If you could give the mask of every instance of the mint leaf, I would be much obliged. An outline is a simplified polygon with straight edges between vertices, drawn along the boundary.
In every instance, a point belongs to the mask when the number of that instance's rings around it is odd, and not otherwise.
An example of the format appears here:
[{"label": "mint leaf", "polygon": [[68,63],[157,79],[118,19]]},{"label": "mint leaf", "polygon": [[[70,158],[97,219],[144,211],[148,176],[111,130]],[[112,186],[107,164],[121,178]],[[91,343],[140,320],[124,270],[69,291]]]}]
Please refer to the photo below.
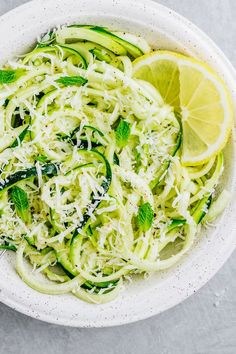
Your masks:
[{"label": "mint leaf", "polygon": [[16,211],[17,215],[26,223],[29,223],[31,220],[31,216],[29,208],[29,203],[27,193],[22,189],[19,187],[15,186],[13,187],[12,187],[10,191],[10,195],[11,199],[14,204]]},{"label": "mint leaf", "polygon": [[116,140],[117,146],[121,148],[125,147],[127,145],[130,133],[130,124],[124,120],[120,120],[119,124],[115,131]]},{"label": "mint leaf", "polygon": [[14,82],[22,75],[26,72],[25,71],[21,69],[17,69],[19,70],[0,70],[0,84],[6,84]]},{"label": "mint leaf", "polygon": [[40,162],[44,163],[48,161],[48,157],[43,155],[37,155],[39,156],[35,157],[35,160]]},{"label": "mint leaf", "polygon": [[16,80],[16,72],[13,70],[0,70],[0,82],[1,84],[13,82]]},{"label": "mint leaf", "polygon": [[5,242],[4,244],[0,244],[0,250],[8,250],[15,251],[16,253],[17,249],[16,246],[10,244]]},{"label": "mint leaf", "polygon": [[154,218],[154,213],[150,204],[149,202],[142,204],[139,208],[137,218],[137,224],[139,228],[140,229],[145,232],[149,230],[151,228]]},{"label": "mint leaf", "polygon": [[81,86],[85,85],[88,81],[88,80],[80,76],[64,76],[60,78],[55,81],[65,86]]}]

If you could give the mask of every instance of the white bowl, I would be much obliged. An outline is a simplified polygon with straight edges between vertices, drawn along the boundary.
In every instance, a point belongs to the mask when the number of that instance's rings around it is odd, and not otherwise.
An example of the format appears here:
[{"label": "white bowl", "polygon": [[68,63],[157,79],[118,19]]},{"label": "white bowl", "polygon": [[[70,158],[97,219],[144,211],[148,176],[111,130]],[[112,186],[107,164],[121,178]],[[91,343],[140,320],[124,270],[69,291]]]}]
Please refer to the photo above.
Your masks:
[{"label": "white bowl", "polygon": [[[217,222],[215,227],[207,231],[203,230],[201,237],[189,253],[178,265],[167,271],[159,273],[146,280],[136,281],[129,285],[116,301],[103,305],[90,305],[79,300],[71,295],[61,296],[49,296],[38,293],[23,283],[16,273],[14,267],[14,255],[6,254],[0,260],[0,301],[25,314],[45,321],[65,325],[83,327],[89,327],[112,326],[131,322],[157,314],[179,303],[191,295],[208,281],[219,269],[227,259],[236,246],[235,230],[236,226],[236,202],[233,197],[232,202],[223,215]],[[163,48],[183,52],[199,58],[208,63],[223,77],[232,93],[233,99],[236,104],[236,74],[232,66],[223,54],[209,38],[191,23],[168,8],[149,1],[123,0],[36,0],[20,7],[6,14],[0,18],[0,33],[2,34],[0,44],[1,62],[27,50],[35,41],[36,37],[51,27],[61,24],[74,22],[106,25],[113,29],[128,31],[143,35],[154,48]],[[233,193],[235,189],[235,165],[234,160],[235,146],[232,138],[226,150],[226,165],[225,176],[222,182]]]}]

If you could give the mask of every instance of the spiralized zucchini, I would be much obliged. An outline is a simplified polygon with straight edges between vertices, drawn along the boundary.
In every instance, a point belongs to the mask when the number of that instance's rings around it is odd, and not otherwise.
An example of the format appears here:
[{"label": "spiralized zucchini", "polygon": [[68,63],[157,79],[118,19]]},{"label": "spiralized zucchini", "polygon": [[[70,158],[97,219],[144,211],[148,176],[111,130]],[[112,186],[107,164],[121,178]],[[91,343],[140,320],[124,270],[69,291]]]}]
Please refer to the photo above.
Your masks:
[{"label": "spiralized zucchini", "polygon": [[[17,251],[16,270],[23,280],[35,290],[48,294],[59,294],[71,292],[82,300],[95,303],[102,303],[113,300],[121,292],[126,275],[162,270],[174,265],[191,247],[208,210],[223,170],[223,153],[199,167],[184,167],[181,163],[181,122],[173,107],[166,105],[158,91],[147,82],[132,78],[132,62],[134,58],[150,51],[149,45],[142,39],[129,34],[113,33],[104,28],[89,26],[73,26],[60,28],[45,35],[34,50],[17,60],[7,63],[1,71],[0,96],[0,167],[1,171],[0,188],[0,248]],[[39,279],[39,272],[48,279]],[[26,258],[32,266],[25,264]],[[211,212],[211,221],[215,218]]]}]

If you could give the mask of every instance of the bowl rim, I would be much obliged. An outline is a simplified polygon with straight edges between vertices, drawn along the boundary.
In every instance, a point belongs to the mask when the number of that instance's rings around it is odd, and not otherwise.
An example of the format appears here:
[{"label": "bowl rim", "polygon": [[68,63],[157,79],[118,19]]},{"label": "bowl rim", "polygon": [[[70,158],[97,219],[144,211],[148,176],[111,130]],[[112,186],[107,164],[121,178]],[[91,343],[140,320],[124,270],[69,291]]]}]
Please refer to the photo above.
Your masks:
[{"label": "bowl rim", "polygon": [[[107,320],[106,318],[95,323],[91,323],[89,321],[83,321],[80,319],[73,319],[58,318],[56,319],[51,315],[44,312],[39,315],[26,306],[17,302],[14,298],[3,296],[0,290],[0,301],[10,307],[26,315],[49,323],[69,326],[74,327],[110,327],[134,322],[145,319],[160,313],[175,306],[189,297],[207,283],[218,271],[228,259],[236,247],[236,241],[235,244],[229,244],[224,254],[220,257],[218,257],[217,261],[211,269],[196,286],[196,290],[193,289],[182,293],[178,297],[178,299],[174,301],[163,309],[151,312],[140,311],[137,316],[123,318],[122,320],[119,318],[115,318]],[[167,17],[172,19],[172,20],[180,23],[195,35],[203,42],[211,47],[214,53],[216,53],[223,64],[226,70],[231,72],[232,76],[232,87],[236,82],[236,72],[233,66],[219,47],[200,29],[194,24],[183,16],[179,14],[175,11],[159,3],[149,0],[131,0],[129,4],[137,4],[138,3],[145,4],[148,8],[158,10]],[[1,23],[7,22],[9,17],[14,17],[26,10],[33,10],[35,6],[42,3],[42,0],[32,0],[15,8],[0,16]],[[117,3],[124,3],[126,0],[118,0]],[[47,2],[44,0],[44,6],[47,7]],[[52,2],[54,0],[48,0],[48,3]],[[55,0],[59,2],[62,0]],[[235,147],[235,140],[234,142],[234,149]]]}]

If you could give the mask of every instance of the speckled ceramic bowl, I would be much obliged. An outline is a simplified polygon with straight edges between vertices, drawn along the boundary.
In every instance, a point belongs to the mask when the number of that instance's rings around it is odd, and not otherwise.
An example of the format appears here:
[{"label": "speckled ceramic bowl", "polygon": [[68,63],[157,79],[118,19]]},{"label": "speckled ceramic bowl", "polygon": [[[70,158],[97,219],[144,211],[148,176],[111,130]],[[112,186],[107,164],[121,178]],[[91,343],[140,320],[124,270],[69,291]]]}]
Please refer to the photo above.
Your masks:
[{"label": "speckled ceramic bowl", "polygon": [[[71,295],[61,296],[49,296],[38,293],[23,283],[16,273],[14,267],[14,255],[6,254],[0,260],[0,301],[30,316],[46,321],[63,325],[86,327],[112,326],[131,322],[157,314],[179,303],[191,295],[207,282],[225,262],[236,246],[235,232],[236,228],[236,202],[233,197],[232,202],[223,215],[217,222],[215,227],[208,231],[204,230],[201,237],[192,249],[177,266],[164,272],[158,273],[147,280],[137,281],[128,286],[118,299],[113,302],[103,305],[92,305],[82,302]],[[14,10],[0,18],[0,31],[1,35],[0,50],[0,61],[3,62],[16,54],[22,53],[34,43],[36,37],[55,25],[74,22],[89,23],[108,26],[114,29],[128,31],[143,35],[154,48],[163,48],[183,52],[199,58],[208,63],[223,77],[232,92],[233,98],[236,104],[236,74],[233,68],[223,54],[209,38],[191,23],[169,9],[150,1],[126,0],[36,0]],[[235,165],[234,160],[235,146],[232,138],[226,150],[226,170],[223,185],[233,192],[235,191]]]}]

